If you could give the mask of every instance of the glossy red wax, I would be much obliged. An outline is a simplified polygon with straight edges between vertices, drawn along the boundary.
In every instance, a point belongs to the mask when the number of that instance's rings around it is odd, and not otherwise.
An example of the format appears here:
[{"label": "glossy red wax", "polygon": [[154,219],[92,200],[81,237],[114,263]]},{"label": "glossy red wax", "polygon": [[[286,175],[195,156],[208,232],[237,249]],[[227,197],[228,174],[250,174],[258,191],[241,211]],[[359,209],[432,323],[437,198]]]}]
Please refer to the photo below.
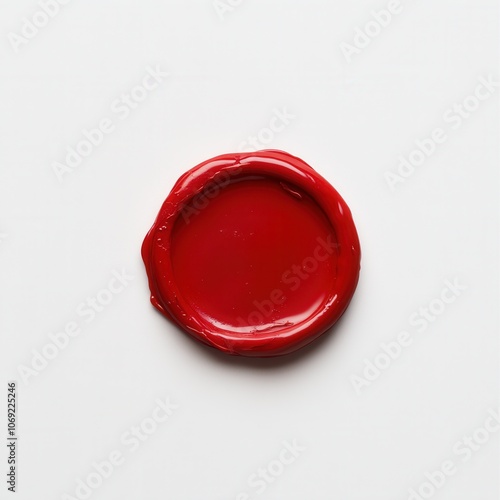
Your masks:
[{"label": "glossy red wax", "polygon": [[143,244],[142,253],[148,275],[153,305],[169,318],[198,340],[230,354],[263,357],[287,354],[309,343],[330,328],[343,313],[350,301],[358,281],[360,262],[359,242],[349,208],[332,186],[303,161],[284,152],[267,150],[253,153],[223,155],[204,162],[182,176],[171,191]]}]

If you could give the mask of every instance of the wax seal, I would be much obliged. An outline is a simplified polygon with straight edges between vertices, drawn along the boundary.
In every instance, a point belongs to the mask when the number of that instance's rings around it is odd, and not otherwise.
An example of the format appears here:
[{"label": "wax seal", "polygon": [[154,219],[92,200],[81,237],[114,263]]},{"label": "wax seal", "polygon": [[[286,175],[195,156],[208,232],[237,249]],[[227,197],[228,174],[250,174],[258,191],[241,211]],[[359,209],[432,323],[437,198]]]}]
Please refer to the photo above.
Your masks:
[{"label": "wax seal", "polygon": [[308,344],[331,328],[345,311],[353,295],[358,281],[360,265],[360,244],[349,208],[337,191],[311,167],[301,160],[283,151],[266,150],[252,153],[225,154],[201,163],[181,176],[164,202],[154,223],[143,243],[142,254],[148,276],[152,304],[169,319],[194,338],[210,346],[232,355],[267,357],[288,354]]}]

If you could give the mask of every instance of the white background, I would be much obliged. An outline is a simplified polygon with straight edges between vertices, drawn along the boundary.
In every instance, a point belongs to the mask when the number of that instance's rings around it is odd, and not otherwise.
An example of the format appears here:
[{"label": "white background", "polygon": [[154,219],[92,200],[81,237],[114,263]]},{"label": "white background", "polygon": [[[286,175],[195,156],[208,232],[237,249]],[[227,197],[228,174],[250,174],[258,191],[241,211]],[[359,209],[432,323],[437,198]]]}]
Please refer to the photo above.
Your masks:
[{"label": "white background", "polygon": [[[338,0],[246,0],[220,18],[211,0],[71,1],[17,52],[8,38],[40,9],[35,1],[0,2],[0,208],[1,436],[6,434],[6,381],[18,380],[19,477],[17,497],[7,492],[3,478],[0,497],[49,500],[75,494],[76,481],[92,472],[92,462],[105,460],[112,451],[120,450],[125,460],[92,494],[91,499],[233,500],[245,492],[252,498],[280,500],[403,500],[448,458],[457,465],[457,471],[432,497],[441,500],[498,499],[498,432],[465,463],[452,450],[459,439],[475,433],[498,403],[498,211],[498,89],[456,131],[442,119],[446,110],[474,93],[480,76],[498,78],[498,1],[486,0],[403,1],[403,11],[348,63],[340,47],[389,2]],[[237,150],[243,141],[267,127],[275,109],[286,108],[295,118],[265,146],[285,150],[302,158],[329,180],[349,203],[359,231],[363,253],[361,279],[353,303],[334,331],[296,355],[272,360],[249,360],[227,357],[190,340],[152,308],[140,253],[141,242],[174,182],[185,170],[212,156]],[[437,126],[446,129],[448,140],[392,192],[383,173],[397,170],[399,155],[409,156],[417,139],[428,137]],[[52,166],[82,139],[82,130],[93,128],[107,116],[117,128],[59,183]],[[392,340],[405,329],[415,341],[377,379],[357,393],[351,381],[380,351],[380,343]],[[40,351],[68,321],[77,321],[82,333],[25,384],[18,371],[20,365],[31,366],[34,349]],[[119,436],[152,414],[156,399],[168,397],[180,407],[133,454]],[[172,73],[124,121],[110,105],[142,80],[148,67],[158,65]],[[124,269],[135,278],[89,324],[75,312],[79,304],[106,287],[113,270]],[[440,295],[446,279],[457,280],[468,287],[423,333],[408,324],[411,315]],[[261,494],[246,481],[278,457],[285,440],[306,447]],[[0,457],[2,477],[8,468],[3,439]]]}]

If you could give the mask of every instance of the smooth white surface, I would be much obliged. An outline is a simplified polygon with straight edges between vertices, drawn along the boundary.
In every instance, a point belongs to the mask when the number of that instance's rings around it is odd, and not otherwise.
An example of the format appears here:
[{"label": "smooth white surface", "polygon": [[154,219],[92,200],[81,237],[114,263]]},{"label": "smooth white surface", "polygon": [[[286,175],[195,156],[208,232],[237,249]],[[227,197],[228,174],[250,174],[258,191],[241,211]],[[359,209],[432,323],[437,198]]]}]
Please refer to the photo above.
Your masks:
[{"label": "smooth white surface", "polygon": [[[16,54],[7,38],[40,8],[34,0],[0,3],[0,303],[2,380],[19,380],[19,456],[18,499],[60,499],[64,492],[75,497],[76,480],[92,472],[92,461],[101,461],[117,449],[126,460],[90,497],[97,499],[233,500],[246,491],[253,498],[280,500],[403,500],[447,459],[457,464],[457,471],[433,497],[442,500],[498,499],[498,432],[465,463],[453,450],[455,443],[481,426],[498,401],[498,89],[457,131],[443,121],[445,111],[474,92],[480,76],[498,78],[498,1],[490,0],[403,1],[403,11],[348,64],[341,50],[387,1],[246,0],[220,19],[210,0],[71,1]],[[140,252],[142,240],[173,183],[187,169],[212,156],[237,150],[243,141],[267,127],[275,109],[285,108],[296,117],[266,146],[289,151],[311,164],[338,189],[351,207],[360,235],[363,254],[360,284],[350,308],[336,330],[301,353],[284,359],[251,362],[218,354],[190,340],[152,309]],[[383,173],[397,168],[399,154],[409,156],[415,140],[428,137],[437,126],[447,129],[449,139],[393,193]],[[91,129],[108,116],[117,127],[60,185],[51,167],[82,139],[82,129]],[[391,366],[357,395],[350,376],[363,374],[364,358],[371,359],[403,329],[412,333],[414,341]],[[83,331],[37,375],[24,384],[18,372],[68,321],[77,321]],[[109,106],[157,64],[172,73],[124,121]],[[168,397],[180,407],[133,454],[119,436],[152,414],[156,398]],[[411,314],[438,297],[446,279],[457,279],[468,287],[423,334],[408,323]],[[135,277],[89,324],[75,311],[80,303],[97,294],[120,268]],[[279,456],[283,441],[295,441],[306,448],[261,494],[247,480]],[[5,435],[6,384],[1,383],[0,435]],[[6,470],[6,452],[0,453],[0,470]],[[2,479],[0,498],[10,498]]]}]

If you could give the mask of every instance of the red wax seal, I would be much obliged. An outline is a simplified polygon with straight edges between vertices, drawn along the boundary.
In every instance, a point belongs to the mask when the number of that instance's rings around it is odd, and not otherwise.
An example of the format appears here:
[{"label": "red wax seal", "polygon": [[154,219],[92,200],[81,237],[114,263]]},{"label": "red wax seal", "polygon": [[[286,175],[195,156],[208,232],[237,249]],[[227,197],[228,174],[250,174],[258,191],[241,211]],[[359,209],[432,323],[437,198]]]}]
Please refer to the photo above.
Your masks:
[{"label": "red wax seal", "polygon": [[204,162],[185,173],[177,182],[163,204],[154,224],[144,240],[142,254],[148,275],[152,303],[158,310],[192,336],[205,344],[234,355],[265,357],[287,354],[306,345],[328,330],[339,318],[348,306],[357,285],[360,266],[360,245],[349,208],[334,188],[305,162],[283,151],[266,150],[253,153],[229,154],[219,156]]}]

